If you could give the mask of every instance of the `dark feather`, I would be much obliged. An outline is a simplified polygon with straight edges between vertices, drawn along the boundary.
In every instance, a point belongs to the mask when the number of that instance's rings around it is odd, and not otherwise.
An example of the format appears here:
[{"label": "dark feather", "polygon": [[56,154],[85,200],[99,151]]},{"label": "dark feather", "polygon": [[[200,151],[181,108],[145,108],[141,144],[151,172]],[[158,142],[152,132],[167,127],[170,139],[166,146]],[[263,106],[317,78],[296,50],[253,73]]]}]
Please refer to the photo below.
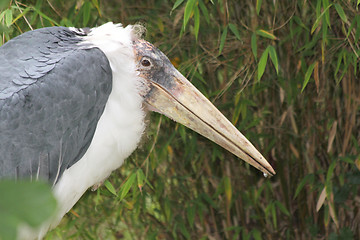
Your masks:
[{"label": "dark feather", "polygon": [[0,167],[0,178],[41,178],[52,182],[57,180],[66,169],[74,164],[83,156],[90,144],[98,121],[103,111],[111,90],[112,82],[112,73],[106,56],[98,48],[82,49],[78,45],[83,38],[65,27],[52,27],[28,32],[17,37],[0,47]]}]

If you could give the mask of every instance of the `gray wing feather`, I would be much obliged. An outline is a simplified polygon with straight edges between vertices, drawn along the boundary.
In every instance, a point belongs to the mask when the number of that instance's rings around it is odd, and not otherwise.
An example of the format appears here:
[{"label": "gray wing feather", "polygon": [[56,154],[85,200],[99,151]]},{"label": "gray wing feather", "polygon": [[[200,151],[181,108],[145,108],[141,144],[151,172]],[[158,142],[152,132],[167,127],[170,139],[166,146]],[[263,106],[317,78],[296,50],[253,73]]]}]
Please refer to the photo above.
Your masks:
[{"label": "gray wing feather", "polygon": [[33,31],[23,34],[3,45],[0,50],[0,178],[41,178],[53,182],[59,178],[65,169],[69,168],[83,156],[90,144],[98,121],[103,111],[112,87],[112,75],[109,63],[103,52],[97,48],[81,49],[78,44],[82,40],[80,36],[66,28],[58,27],[53,27]]}]

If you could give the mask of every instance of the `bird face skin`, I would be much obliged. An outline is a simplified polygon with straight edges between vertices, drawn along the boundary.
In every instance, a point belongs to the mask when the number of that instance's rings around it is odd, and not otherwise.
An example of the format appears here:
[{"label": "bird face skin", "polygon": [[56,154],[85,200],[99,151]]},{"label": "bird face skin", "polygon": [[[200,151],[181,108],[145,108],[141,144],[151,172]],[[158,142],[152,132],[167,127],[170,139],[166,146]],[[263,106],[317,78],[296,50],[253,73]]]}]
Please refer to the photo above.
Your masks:
[{"label": "bird face skin", "polygon": [[273,176],[275,172],[271,166],[261,154],[257,150],[224,116],[209,100],[205,97],[174,67],[166,56],[161,51],[145,40],[140,39],[133,42],[133,47],[136,59],[138,75],[144,80],[145,90],[141,93],[144,98],[145,102],[149,105],[151,110],[158,112],[174,120],[195,131],[216,143],[247,162],[267,175]]}]

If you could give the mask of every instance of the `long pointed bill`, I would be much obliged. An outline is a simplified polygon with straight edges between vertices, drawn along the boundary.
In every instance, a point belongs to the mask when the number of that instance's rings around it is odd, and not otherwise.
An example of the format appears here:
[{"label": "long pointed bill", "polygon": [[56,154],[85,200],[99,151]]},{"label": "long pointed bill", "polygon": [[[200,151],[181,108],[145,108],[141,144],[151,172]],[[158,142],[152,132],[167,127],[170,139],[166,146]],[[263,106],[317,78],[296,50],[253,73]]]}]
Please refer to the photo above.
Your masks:
[{"label": "long pointed bill", "polygon": [[276,174],[271,166],[252,144],[238,131],[210,101],[206,98],[180,73],[176,70],[175,74],[173,77],[174,84],[172,89],[166,89],[154,82],[151,92],[147,96],[146,102],[153,107],[159,112],[193,130],[213,141],[266,174],[271,175]]},{"label": "long pointed bill", "polygon": [[[224,116],[209,100],[205,97],[179,72],[174,68],[170,62],[166,62],[161,56],[162,62],[160,67],[152,71],[151,76],[148,74],[141,74],[148,82],[149,90],[145,97],[145,101],[155,110],[197,132],[221,146],[240,158],[244,160],[267,175],[274,175],[275,172],[271,166],[261,154],[257,150]],[[162,53],[157,49],[152,49],[153,54],[161,55]],[[153,45],[146,45],[150,48]]]}]

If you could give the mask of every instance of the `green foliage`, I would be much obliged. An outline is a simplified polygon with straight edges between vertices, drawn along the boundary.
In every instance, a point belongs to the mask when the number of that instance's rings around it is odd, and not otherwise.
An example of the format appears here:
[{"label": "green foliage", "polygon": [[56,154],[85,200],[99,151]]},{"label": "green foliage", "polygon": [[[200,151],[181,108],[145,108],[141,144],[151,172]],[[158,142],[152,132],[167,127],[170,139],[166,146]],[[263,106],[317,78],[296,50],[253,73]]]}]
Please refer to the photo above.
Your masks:
[{"label": "green foliage", "polygon": [[23,32],[35,28],[56,25],[90,27],[111,21],[129,24],[144,22],[148,30],[146,39],[154,43],[168,55],[173,64],[245,134],[273,165],[278,175],[266,180],[259,172],[207,140],[167,119],[153,113],[143,144],[109,180],[95,193],[87,193],[54,231],[48,234],[48,240],[57,237],[79,239],[319,239],[359,239],[358,200],[360,179],[359,58],[360,18],[358,14],[359,1],[334,1],[330,0],[298,1],[175,0],[129,1],[39,1],[31,2],[12,1],[0,14],[2,43]]},{"label": "green foliage", "polygon": [[316,63],[317,62],[315,62],[311,64],[307,70],[305,74],[305,76],[302,89],[301,90],[302,93],[308,83],[315,67]]},{"label": "green foliage", "polygon": [[50,218],[55,211],[56,205],[56,201],[52,194],[50,186],[46,183],[40,182],[17,182],[6,180],[2,180],[0,183],[0,193],[2,193],[0,199],[0,239],[16,239],[17,232],[19,225],[26,225],[33,228],[37,228],[45,221]]}]

